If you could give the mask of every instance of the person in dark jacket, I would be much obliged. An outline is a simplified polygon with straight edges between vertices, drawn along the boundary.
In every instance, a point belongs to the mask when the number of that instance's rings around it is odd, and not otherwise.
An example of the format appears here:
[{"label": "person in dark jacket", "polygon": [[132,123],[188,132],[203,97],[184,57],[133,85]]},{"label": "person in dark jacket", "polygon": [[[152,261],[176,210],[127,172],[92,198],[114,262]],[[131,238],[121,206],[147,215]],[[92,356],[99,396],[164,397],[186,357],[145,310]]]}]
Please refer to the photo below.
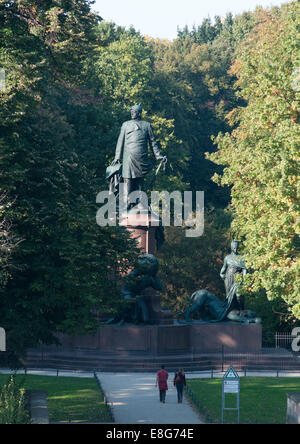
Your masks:
[{"label": "person in dark jacket", "polygon": [[162,365],[160,370],[157,373],[156,385],[158,385],[160,396],[160,402],[165,403],[166,393],[166,392],[168,389],[167,381],[168,379],[168,373],[165,369],[164,365]]},{"label": "person in dark jacket", "polygon": [[178,403],[182,403],[183,395],[183,389],[185,385],[186,387],[186,381],[184,372],[182,368],[180,368],[176,374],[175,372],[174,381],[174,386],[176,386],[178,399]]}]

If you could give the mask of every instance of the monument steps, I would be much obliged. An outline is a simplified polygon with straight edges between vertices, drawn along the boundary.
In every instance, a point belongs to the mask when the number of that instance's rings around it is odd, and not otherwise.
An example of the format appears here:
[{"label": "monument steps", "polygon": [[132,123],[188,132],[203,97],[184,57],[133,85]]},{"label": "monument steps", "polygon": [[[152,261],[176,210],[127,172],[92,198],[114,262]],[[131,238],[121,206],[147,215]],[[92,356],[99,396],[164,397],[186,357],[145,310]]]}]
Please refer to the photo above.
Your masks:
[{"label": "monument steps", "polygon": [[285,350],[272,349],[254,353],[225,353],[223,356],[221,353],[189,354],[182,354],[150,356],[138,354],[106,354],[88,351],[69,350],[61,351],[57,353],[52,352],[46,353],[41,356],[41,352],[28,351],[27,357],[23,364],[27,367],[46,368],[54,368],[64,370],[78,370],[112,372],[154,372],[163,364],[167,367],[169,371],[176,371],[179,367],[183,367],[187,371],[201,371],[214,370],[219,371],[232,365],[239,370],[300,370],[300,360],[291,353]]}]

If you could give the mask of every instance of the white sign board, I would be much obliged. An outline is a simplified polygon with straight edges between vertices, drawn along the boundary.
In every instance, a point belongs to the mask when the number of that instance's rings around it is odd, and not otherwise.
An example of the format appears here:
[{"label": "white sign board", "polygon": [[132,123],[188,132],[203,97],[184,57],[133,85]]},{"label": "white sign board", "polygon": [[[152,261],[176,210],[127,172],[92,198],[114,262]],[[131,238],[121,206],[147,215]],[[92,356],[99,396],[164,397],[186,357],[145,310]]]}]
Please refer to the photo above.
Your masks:
[{"label": "white sign board", "polygon": [[224,380],[224,384],[223,387],[224,393],[239,393],[239,380],[231,380],[233,381],[228,380]]}]

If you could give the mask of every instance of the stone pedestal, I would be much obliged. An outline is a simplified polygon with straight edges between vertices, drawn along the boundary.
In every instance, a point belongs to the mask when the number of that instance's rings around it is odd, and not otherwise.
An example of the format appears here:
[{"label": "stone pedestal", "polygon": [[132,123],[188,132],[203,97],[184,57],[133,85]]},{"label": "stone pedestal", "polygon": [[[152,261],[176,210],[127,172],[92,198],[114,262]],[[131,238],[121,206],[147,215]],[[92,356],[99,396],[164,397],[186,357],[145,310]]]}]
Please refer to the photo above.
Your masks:
[{"label": "stone pedestal", "polygon": [[[133,238],[137,240],[138,246],[143,253],[155,255],[157,248],[156,249],[157,239],[157,232],[160,222],[161,222],[158,216],[153,213],[149,214],[146,210],[138,214],[128,212],[125,217],[121,218],[120,225],[125,226]],[[142,297],[144,297],[149,312],[151,324],[161,325],[160,324],[166,325],[173,324],[173,318],[172,313],[168,310],[164,310],[161,306],[161,297],[155,290],[148,288],[143,292]]]},{"label": "stone pedestal", "polygon": [[156,231],[160,223],[159,217],[154,214],[149,214],[147,210],[143,213],[136,214],[128,212],[124,217],[120,219],[120,225],[125,226],[130,233],[133,238],[137,240],[138,246],[142,252],[155,255],[156,249]]},{"label": "stone pedestal", "polygon": [[63,347],[68,348],[76,347],[93,350],[101,355],[103,353],[142,356],[146,354],[153,356],[166,355],[171,354],[184,355],[188,353],[202,354],[213,353],[220,353],[224,347],[225,352],[253,353],[261,351],[262,341],[262,326],[257,324],[247,325],[228,323],[215,323],[213,324],[185,324],[137,326],[133,325],[115,326],[101,326],[94,336],[72,337],[61,334],[57,336]]},{"label": "stone pedestal", "polygon": [[219,351],[223,346],[225,351],[229,352],[255,352],[260,351],[262,342],[262,326],[259,324],[249,324],[249,325],[233,323],[219,323],[197,324],[195,323],[191,325],[190,335],[190,344],[195,353],[199,353],[213,351]]},{"label": "stone pedestal", "polygon": [[151,322],[151,324],[162,325],[168,325],[173,324],[173,316],[171,311],[163,309],[161,306],[161,296],[152,289],[150,288],[143,291],[143,296],[147,306]]}]

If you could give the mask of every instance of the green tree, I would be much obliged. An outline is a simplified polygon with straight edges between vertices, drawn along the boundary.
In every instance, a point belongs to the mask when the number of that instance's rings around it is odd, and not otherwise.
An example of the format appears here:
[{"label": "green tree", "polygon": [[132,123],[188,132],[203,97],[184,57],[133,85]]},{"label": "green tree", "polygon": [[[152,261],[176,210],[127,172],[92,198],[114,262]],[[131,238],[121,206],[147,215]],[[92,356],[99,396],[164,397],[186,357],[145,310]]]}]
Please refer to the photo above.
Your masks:
[{"label": "green tree", "polygon": [[247,102],[247,106],[238,108],[228,116],[235,127],[231,133],[219,135],[216,141],[220,151],[208,157],[215,162],[226,166],[223,175],[214,178],[219,184],[231,186],[233,219],[232,228],[235,235],[243,241],[245,258],[249,268],[253,269],[246,282],[245,291],[256,292],[263,288],[271,301],[282,297],[296,318],[300,319],[299,280],[300,263],[299,258],[299,169],[298,165],[299,155],[299,89],[293,82],[293,74],[299,66],[299,47],[298,30],[299,2],[293,2],[282,7],[280,11],[261,11],[262,16],[259,24],[238,51],[238,58],[233,68],[233,74],[238,77],[237,85],[241,90],[240,94]]},{"label": "green tree", "polygon": [[200,45],[205,43],[212,42],[221,32],[223,28],[222,20],[221,20],[220,16],[215,16],[213,24],[210,17],[205,18],[199,26],[194,25],[191,31],[189,29],[187,25],[182,29],[178,28],[177,33],[177,37],[181,40],[186,40],[184,39],[189,38],[194,42]]},{"label": "green tree", "polygon": [[153,105],[157,109],[163,110],[165,117],[174,121],[174,135],[177,140],[181,140],[181,144],[177,150],[177,159],[176,168],[182,177],[182,181],[192,190],[202,190],[206,192],[206,205],[226,206],[228,202],[228,193],[224,190],[220,190],[210,179],[218,167],[204,157],[206,151],[213,152],[215,148],[211,140],[211,135],[217,135],[219,131],[227,127],[224,118],[226,110],[231,110],[233,95],[230,85],[231,80],[227,72],[231,61],[231,52],[227,49],[226,44],[215,44],[199,45],[188,38],[184,40],[179,39],[172,42],[152,41],[154,54],[154,75],[152,83]]},{"label": "green tree", "polygon": [[8,211],[13,204],[14,203],[9,201],[5,193],[0,196],[0,294],[5,287],[10,276],[11,269],[13,262],[13,254],[21,240],[16,238],[10,221],[8,220],[7,215]]}]

